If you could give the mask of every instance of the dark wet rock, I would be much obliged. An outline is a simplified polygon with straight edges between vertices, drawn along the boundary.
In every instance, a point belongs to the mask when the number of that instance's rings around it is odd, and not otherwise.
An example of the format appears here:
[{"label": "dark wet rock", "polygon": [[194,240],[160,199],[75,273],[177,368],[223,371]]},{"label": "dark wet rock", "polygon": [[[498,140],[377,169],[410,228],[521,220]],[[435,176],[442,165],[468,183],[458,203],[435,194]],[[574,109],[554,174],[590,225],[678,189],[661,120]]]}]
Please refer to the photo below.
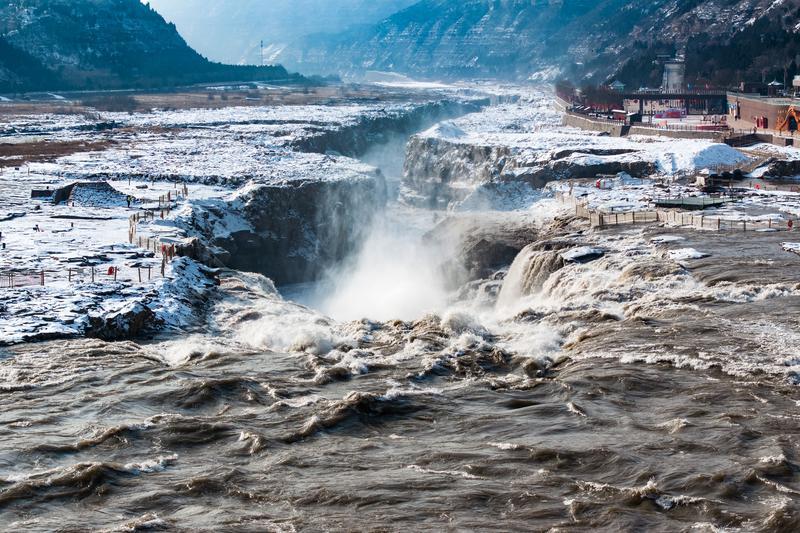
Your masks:
[{"label": "dark wet rock", "polygon": [[769,164],[765,175],[775,177],[784,177],[800,175],[800,160],[772,160]]},{"label": "dark wet rock", "polygon": [[[195,211],[191,229],[197,236],[179,251],[214,267],[224,266],[244,271],[261,273],[278,284],[295,283],[316,279],[327,269],[346,258],[363,241],[375,215],[386,201],[385,181],[377,170],[372,174],[337,180],[300,180],[288,183],[266,184],[255,186],[237,200],[219,205],[202,205]],[[239,216],[241,229],[225,233],[226,221],[232,215]]]},{"label": "dark wet rock", "polygon": [[684,268],[676,263],[668,261],[648,260],[631,264],[625,267],[620,276],[621,280],[636,280],[641,279],[649,281],[669,276],[677,275],[685,272]]},{"label": "dark wet rock", "polygon": [[138,301],[127,306],[120,311],[106,316],[95,316],[89,317],[89,325],[86,332],[88,337],[109,341],[116,341],[134,339],[146,332],[159,326],[160,322],[153,310]]},{"label": "dark wet rock", "polygon": [[591,262],[605,256],[605,251],[602,249],[594,247],[577,247],[579,248],[574,248],[561,253],[561,257],[568,262],[583,264]]},{"label": "dark wet rock", "polygon": [[534,224],[530,221],[502,213],[457,215],[447,218],[441,222],[425,236],[426,241],[446,249],[452,248],[454,260],[448,261],[445,267],[453,280],[459,285],[474,280],[491,278],[501,269],[510,265],[523,248],[537,239],[538,231]]}]

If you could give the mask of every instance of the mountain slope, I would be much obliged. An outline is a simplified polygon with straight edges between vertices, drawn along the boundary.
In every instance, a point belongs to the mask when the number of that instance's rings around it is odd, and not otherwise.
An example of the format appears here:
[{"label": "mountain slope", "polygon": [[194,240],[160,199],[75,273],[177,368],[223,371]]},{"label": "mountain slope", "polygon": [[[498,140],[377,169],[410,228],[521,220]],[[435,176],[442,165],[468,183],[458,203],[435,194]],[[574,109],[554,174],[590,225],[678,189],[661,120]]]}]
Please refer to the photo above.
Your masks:
[{"label": "mountain slope", "polygon": [[0,91],[9,92],[19,87],[44,88],[50,83],[58,79],[58,75],[50,71],[36,58],[14,46],[0,36]]},{"label": "mountain slope", "polygon": [[[454,78],[489,76],[525,79],[538,71],[558,72],[575,78],[599,81],[618,75],[631,84],[656,82],[660,72],[654,61],[658,55],[686,49],[690,77],[728,83],[738,77],[751,78],[765,69],[775,75],[800,52],[797,42],[800,0],[423,0],[375,25],[334,35],[317,35],[298,41],[275,58],[283,63],[305,72],[323,72],[333,67],[351,75],[368,70],[388,70],[419,76]],[[725,62],[737,66],[725,69]]]},{"label": "mountain slope", "polygon": [[0,91],[37,89],[147,87],[226,79],[287,78],[287,72],[281,67],[234,67],[210,62],[189,47],[177,32],[174,25],[166,23],[160,15],[137,0],[0,0],[0,34],[6,47],[16,59],[10,62],[3,54],[0,65],[5,74],[0,77]]},{"label": "mountain slope", "polygon": [[416,2],[416,0],[223,0],[149,0],[150,6],[154,8],[167,20],[175,23],[179,31],[194,48],[213,59],[233,63],[261,64],[259,44],[263,39],[266,49],[265,58],[299,37],[320,32],[331,33],[340,32],[352,26],[373,24]]}]

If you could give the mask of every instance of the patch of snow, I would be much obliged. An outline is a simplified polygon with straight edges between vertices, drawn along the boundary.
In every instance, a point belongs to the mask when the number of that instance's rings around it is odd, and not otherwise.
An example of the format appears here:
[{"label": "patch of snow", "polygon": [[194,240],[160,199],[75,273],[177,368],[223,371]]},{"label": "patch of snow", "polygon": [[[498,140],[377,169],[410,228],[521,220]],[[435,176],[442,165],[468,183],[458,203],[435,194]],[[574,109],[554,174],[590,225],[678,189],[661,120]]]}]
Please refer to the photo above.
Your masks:
[{"label": "patch of snow", "polygon": [[650,239],[650,242],[656,244],[663,244],[672,242],[676,242],[685,240],[685,238],[680,236],[674,235],[660,235]]},{"label": "patch of snow", "polygon": [[466,132],[451,122],[441,122],[425,132],[422,135],[434,137],[456,139],[466,136]]},{"label": "patch of snow", "polygon": [[800,255],[800,243],[794,242],[786,242],[782,243],[782,248],[786,251],[798,254]]},{"label": "patch of snow", "polygon": [[561,253],[561,257],[566,261],[583,263],[601,257],[605,254],[605,250],[600,248],[585,246],[587,247],[582,247],[574,248],[565,252]]},{"label": "patch of snow", "polygon": [[710,256],[710,254],[700,252],[693,248],[684,248],[680,249],[670,250],[668,253],[669,258],[675,261],[683,261],[688,260],[705,258]]}]

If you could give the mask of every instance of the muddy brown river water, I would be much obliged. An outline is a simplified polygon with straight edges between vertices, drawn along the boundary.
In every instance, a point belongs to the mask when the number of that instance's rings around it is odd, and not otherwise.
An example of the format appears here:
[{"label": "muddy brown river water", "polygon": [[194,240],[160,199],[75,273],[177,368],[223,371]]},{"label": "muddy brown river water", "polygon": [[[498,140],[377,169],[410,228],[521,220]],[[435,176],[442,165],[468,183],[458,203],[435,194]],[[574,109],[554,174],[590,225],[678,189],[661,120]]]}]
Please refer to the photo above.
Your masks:
[{"label": "muddy brown river water", "polygon": [[[800,418],[797,257],[780,250],[781,235],[702,234],[649,227],[586,234],[567,229],[542,237],[568,244],[602,246],[607,254],[591,263],[548,266],[549,272],[527,272],[539,282],[507,312],[462,301],[437,314],[408,321],[338,322],[278,298],[267,284],[237,273],[226,274],[205,330],[185,338],[109,344],[87,339],[5,347],[0,354],[0,522],[7,531],[161,530],[180,531],[598,531],[797,531],[800,527]],[[298,330],[283,350],[259,348],[260,336]],[[670,249],[688,247],[711,254],[710,258],[677,263],[666,256]]]}]

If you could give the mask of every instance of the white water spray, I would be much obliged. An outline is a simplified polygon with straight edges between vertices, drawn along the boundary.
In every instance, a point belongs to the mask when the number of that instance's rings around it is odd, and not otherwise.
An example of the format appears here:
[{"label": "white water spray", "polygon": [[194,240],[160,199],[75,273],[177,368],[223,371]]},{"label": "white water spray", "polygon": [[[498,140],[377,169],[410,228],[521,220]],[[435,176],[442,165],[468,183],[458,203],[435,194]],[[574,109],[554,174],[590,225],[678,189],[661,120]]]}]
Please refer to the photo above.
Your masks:
[{"label": "white water spray", "polygon": [[420,228],[414,224],[420,221],[404,219],[413,215],[409,212],[389,214],[378,220],[355,260],[344,265],[330,274],[330,291],[314,306],[324,313],[338,320],[355,320],[366,318],[383,321],[396,319],[407,320],[417,319],[428,312],[440,312],[447,307],[447,281],[441,267],[448,254],[443,250],[423,242]]}]

